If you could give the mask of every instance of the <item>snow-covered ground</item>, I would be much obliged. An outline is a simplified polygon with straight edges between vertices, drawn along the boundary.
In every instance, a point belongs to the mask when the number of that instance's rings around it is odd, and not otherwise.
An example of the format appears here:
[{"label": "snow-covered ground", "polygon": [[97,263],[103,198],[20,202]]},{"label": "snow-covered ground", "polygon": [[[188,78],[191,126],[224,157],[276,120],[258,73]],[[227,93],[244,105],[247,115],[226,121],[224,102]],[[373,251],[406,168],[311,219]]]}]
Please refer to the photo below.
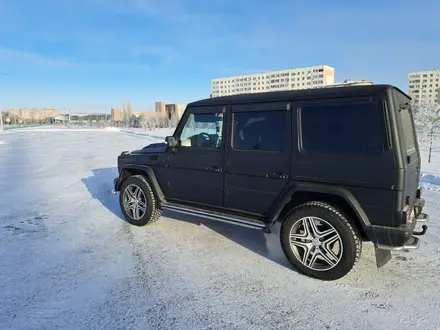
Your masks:
[{"label": "snow-covered ground", "polygon": [[[169,135],[169,131],[145,132],[141,135],[110,131],[40,130],[10,132],[1,136],[0,155],[0,329],[7,329],[238,329],[440,329],[439,271],[440,267],[440,196],[438,192],[425,191],[426,209],[432,219],[419,251],[395,253],[394,259],[382,269],[376,269],[372,244],[365,244],[361,261],[348,276],[335,282],[323,282],[300,275],[292,269],[283,255],[278,238],[278,229],[271,234],[167,212],[158,223],[148,227],[133,227],[122,221],[117,196],[111,195],[112,179],[117,175],[116,158],[121,151],[136,149]],[[436,153],[433,158],[437,165],[424,163],[423,171],[439,175],[440,153]]]}]

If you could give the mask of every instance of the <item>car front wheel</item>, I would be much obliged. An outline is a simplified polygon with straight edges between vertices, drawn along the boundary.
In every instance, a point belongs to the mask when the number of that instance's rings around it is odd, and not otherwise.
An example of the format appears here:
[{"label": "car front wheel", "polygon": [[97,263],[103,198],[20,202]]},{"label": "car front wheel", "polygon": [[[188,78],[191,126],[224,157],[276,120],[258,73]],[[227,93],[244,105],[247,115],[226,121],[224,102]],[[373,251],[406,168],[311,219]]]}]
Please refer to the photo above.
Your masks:
[{"label": "car front wheel", "polygon": [[122,184],[119,198],[121,209],[126,220],[131,224],[138,226],[142,226],[153,223],[159,219],[161,215],[161,211],[157,204],[153,191],[148,181],[141,175],[134,175],[125,180]]},{"label": "car front wheel", "polygon": [[297,270],[306,275],[323,280],[335,280],[347,275],[361,256],[361,240],[356,229],[348,220],[343,213],[333,206],[323,202],[308,202],[293,209],[282,224],[280,236],[282,248],[287,258]]}]

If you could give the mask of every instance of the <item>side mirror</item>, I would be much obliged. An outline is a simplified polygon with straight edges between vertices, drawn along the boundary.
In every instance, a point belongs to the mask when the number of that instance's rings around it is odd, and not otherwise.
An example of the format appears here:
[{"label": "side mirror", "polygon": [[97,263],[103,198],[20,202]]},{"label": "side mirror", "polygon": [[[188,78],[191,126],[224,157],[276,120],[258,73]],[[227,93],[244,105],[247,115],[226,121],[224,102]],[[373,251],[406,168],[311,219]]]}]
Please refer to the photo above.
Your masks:
[{"label": "side mirror", "polygon": [[177,147],[178,146],[178,142],[177,139],[172,136],[169,136],[165,138],[166,143],[168,148],[172,148],[173,149]]}]

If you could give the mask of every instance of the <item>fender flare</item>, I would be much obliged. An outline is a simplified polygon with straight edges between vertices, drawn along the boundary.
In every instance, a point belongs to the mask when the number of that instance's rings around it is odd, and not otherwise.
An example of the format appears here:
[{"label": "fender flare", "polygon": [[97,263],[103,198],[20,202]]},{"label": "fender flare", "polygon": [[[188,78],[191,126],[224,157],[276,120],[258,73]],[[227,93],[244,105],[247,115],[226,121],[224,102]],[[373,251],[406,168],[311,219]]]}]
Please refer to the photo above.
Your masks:
[{"label": "fender flare", "polygon": [[359,220],[361,226],[365,229],[371,226],[371,222],[356,198],[347,190],[339,187],[332,187],[323,184],[307,183],[295,183],[294,187],[287,188],[280,199],[277,200],[265,229],[269,230],[277,221],[285,205],[290,201],[294,194],[303,192],[318,193],[336,196],[342,198],[349,206]]},{"label": "fender flare", "polygon": [[157,180],[154,170],[149,166],[133,164],[125,164],[120,170],[119,177],[115,185],[115,191],[119,191],[122,184],[131,174],[130,170],[134,170],[141,173],[148,181],[151,185],[154,194],[160,203],[162,203],[165,201],[165,197],[161,188]]}]

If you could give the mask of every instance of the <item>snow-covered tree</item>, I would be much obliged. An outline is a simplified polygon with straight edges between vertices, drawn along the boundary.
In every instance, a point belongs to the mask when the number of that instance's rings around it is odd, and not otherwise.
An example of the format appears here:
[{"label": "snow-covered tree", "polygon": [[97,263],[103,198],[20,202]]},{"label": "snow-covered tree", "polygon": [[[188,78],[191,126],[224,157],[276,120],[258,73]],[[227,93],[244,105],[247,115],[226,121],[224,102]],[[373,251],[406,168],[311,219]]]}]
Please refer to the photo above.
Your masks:
[{"label": "snow-covered tree", "polygon": [[123,125],[124,127],[127,121],[127,114],[125,104],[126,103],[122,102],[121,113],[121,119],[123,123]]},{"label": "snow-covered tree", "polygon": [[127,118],[128,126],[131,127],[133,123],[132,122],[132,110],[130,101],[128,98],[126,109],[126,114]]},{"label": "snow-covered tree", "polygon": [[171,114],[169,122],[169,127],[173,128],[177,127],[177,125],[179,121],[178,115],[177,115],[176,111],[172,111]]},{"label": "snow-covered tree", "polygon": [[435,133],[440,131],[440,129],[435,129],[440,126],[440,105],[436,103],[428,103],[422,102],[420,103],[412,105],[416,130],[419,143],[421,147],[428,148],[431,144],[431,138],[432,140],[432,147],[440,147],[440,137]]}]

